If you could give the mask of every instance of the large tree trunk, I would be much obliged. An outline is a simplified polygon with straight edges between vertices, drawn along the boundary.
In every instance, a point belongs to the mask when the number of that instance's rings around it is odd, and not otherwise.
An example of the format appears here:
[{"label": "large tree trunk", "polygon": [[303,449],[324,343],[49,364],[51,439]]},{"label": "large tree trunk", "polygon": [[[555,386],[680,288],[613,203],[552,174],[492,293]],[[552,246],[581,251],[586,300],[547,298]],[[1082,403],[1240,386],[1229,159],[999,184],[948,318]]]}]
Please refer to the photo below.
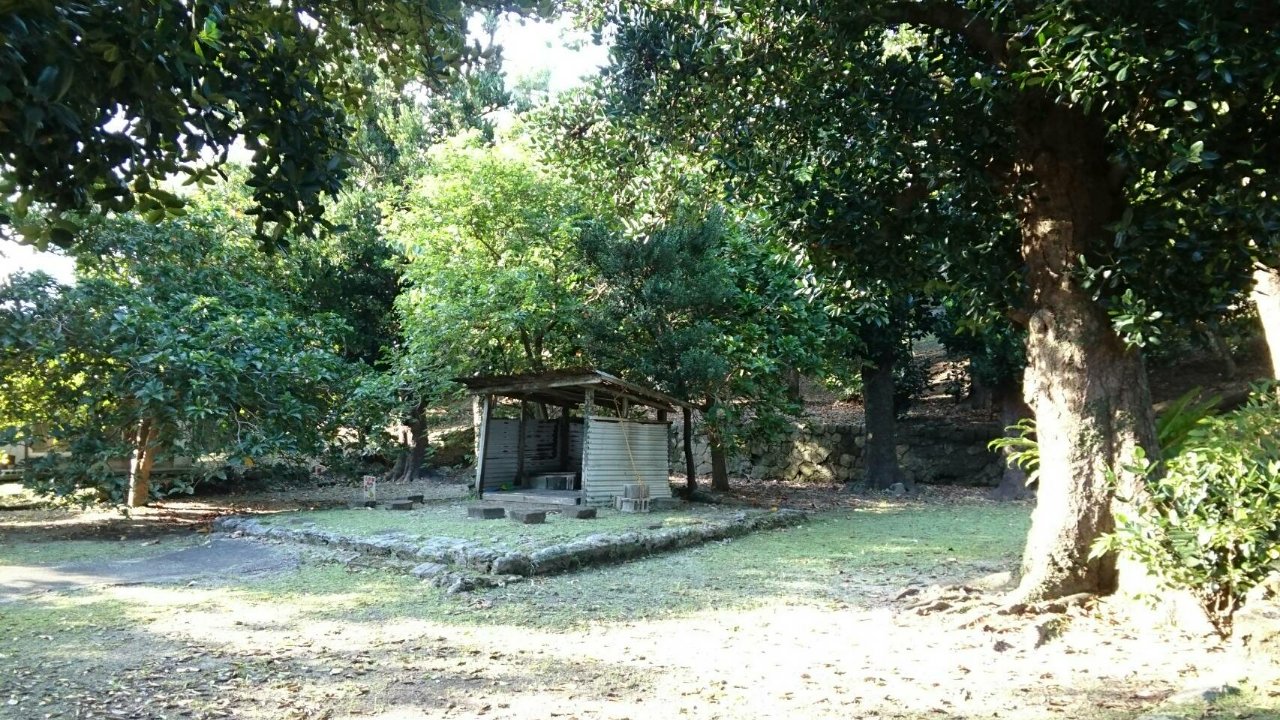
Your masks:
[{"label": "large tree trunk", "polygon": [[899,482],[909,489],[912,485],[899,466],[897,451],[896,418],[894,403],[893,350],[889,348],[873,353],[874,365],[864,364],[861,370],[866,434],[865,457],[866,486],[870,489],[885,489]]},{"label": "large tree trunk", "polygon": [[682,410],[683,424],[683,446],[686,470],[687,488],[690,498],[697,489],[696,462],[693,452],[692,421],[692,409],[685,406]]},{"label": "large tree trunk", "polygon": [[155,457],[157,431],[150,419],[143,419],[139,424],[135,437],[133,453],[129,464],[127,507],[139,507],[147,505],[150,499],[150,477]]},{"label": "large tree trunk", "polygon": [[406,424],[408,432],[406,439],[408,446],[397,463],[397,469],[393,469],[392,480],[406,483],[416,481],[422,477],[430,448],[429,443],[429,432],[426,420],[426,405],[420,404],[415,407]]},{"label": "large tree trunk", "polygon": [[729,478],[727,466],[727,455],[723,443],[716,433],[709,433],[709,449],[712,469],[711,478],[711,488],[718,491],[726,491],[730,490]]},{"label": "large tree trunk", "polygon": [[[1032,311],[1028,331],[1028,365],[1024,381],[1026,396],[1035,413],[1041,463],[1040,488],[1023,561],[1023,575],[1017,594],[1023,600],[1059,597],[1081,592],[1107,593],[1130,581],[1120,577],[1115,556],[1090,559],[1091,546],[1098,537],[1113,530],[1116,496],[1132,498],[1142,491],[1141,480],[1122,469],[1141,447],[1152,460],[1158,457],[1153,413],[1143,361],[1138,351],[1124,347],[1104,312],[1079,285],[1075,271],[1078,257],[1087,254],[1091,242],[1104,237],[1104,226],[1120,216],[1119,192],[1111,180],[1103,127],[1091,118],[1043,99],[1028,98],[1019,121],[1022,168],[1035,181],[1022,206],[1022,253],[1027,265]],[[1112,468],[1118,473],[1119,488],[1114,488],[1107,475]]]},{"label": "large tree trunk", "polygon": [[730,490],[727,465],[727,456],[720,428],[708,420],[715,417],[717,405],[713,402],[707,405],[704,416],[704,426],[706,430],[712,469],[711,478],[711,486],[713,490],[726,491]]},{"label": "large tree trunk", "polygon": [[[1008,430],[1022,420],[1032,416],[1031,410],[1023,399],[1019,380],[1010,380],[999,384],[995,390],[1000,407],[1000,422],[1005,431],[1006,436],[1012,431]],[[992,492],[993,499],[1006,501],[1025,499],[1033,494],[1027,485],[1027,472],[1008,458],[1008,451],[1001,451],[1005,459],[1000,483]]]},{"label": "large tree trunk", "polygon": [[1261,319],[1272,367],[1272,376],[1280,380],[1280,270],[1259,267],[1254,274],[1255,286],[1251,294]]}]

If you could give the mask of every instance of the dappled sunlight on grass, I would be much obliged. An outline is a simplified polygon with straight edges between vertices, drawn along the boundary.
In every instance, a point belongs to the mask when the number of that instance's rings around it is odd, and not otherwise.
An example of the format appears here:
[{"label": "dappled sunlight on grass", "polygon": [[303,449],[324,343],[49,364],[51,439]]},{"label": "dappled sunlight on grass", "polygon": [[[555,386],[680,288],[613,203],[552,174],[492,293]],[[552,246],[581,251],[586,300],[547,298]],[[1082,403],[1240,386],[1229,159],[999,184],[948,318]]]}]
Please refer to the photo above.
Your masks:
[{"label": "dappled sunlight on grass", "polygon": [[[340,718],[553,717],[663,719],[675,717],[710,718],[991,717],[1036,720],[1052,715],[1104,720],[1133,717],[1200,673],[1226,666],[1203,641],[1164,633],[1145,635],[1113,626],[1106,615],[1079,614],[1051,645],[1036,649],[1034,620],[1000,631],[959,625],[954,615],[919,615],[892,601],[903,587],[955,581],[1016,565],[1026,525],[1026,507],[898,508],[890,512],[852,511],[820,516],[806,524],[567,575],[534,578],[488,592],[452,596],[390,569],[337,564],[320,552],[299,566],[256,576],[201,580],[192,585],[110,587],[35,597],[2,606],[0,629],[22,655],[1,651],[9,662],[80,678],[78,694],[48,697],[90,697],[89,683],[111,674],[120,697],[144,697],[169,711],[259,719],[321,716]],[[1269,700],[1254,692],[1240,705],[1257,719]]]},{"label": "dappled sunlight on grass", "polygon": [[658,528],[693,525],[730,518],[743,510],[700,506],[648,513],[623,513],[607,508],[598,508],[598,517],[591,519],[571,519],[553,510],[548,512],[545,523],[526,525],[501,519],[488,521],[467,518],[465,502],[428,504],[412,511],[394,511],[379,509],[330,510],[263,515],[255,518],[264,524],[291,527],[309,526],[353,536],[371,536],[390,533],[400,533],[418,538],[439,537],[454,538],[514,548],[529,549],[600,533],[614,534]]}]

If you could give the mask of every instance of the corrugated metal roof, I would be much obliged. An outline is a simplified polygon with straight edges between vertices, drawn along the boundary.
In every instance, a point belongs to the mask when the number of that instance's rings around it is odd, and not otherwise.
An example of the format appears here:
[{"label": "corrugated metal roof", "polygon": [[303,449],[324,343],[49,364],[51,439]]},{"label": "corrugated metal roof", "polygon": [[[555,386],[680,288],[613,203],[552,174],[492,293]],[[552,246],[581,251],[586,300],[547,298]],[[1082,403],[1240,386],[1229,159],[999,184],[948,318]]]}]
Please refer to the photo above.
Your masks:
[{"label": "corrugated metal roof", "polygon": [[669,410],[695,406],[656,390],[628,382],[610,374],[593,368],[576,368],[515,375],[499,375],[462,377],[453,379],[468,388],[473,394],[502,396],[557,405],[584,403],[587,389],[593,390],[596,403],[618,403],[623,400],[655,408]]}]

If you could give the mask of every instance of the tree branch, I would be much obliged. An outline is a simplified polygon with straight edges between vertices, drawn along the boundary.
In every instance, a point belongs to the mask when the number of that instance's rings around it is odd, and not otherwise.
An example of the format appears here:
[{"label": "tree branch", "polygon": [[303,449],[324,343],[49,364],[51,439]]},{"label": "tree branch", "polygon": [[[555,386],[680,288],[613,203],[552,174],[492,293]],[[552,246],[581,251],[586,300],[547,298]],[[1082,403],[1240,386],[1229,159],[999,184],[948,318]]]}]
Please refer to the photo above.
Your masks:
[{"label": "tree branch", "polygon": [[1006,39],[978,17],[958,4],[944,0],[926,0],[922,2],[896,2],[886,5],[883,10],[883,18],[888,22],[902,22],[946,31],[959,35],[972,47],[984,53],[999,67],[1004,67],[1008,59]]}]

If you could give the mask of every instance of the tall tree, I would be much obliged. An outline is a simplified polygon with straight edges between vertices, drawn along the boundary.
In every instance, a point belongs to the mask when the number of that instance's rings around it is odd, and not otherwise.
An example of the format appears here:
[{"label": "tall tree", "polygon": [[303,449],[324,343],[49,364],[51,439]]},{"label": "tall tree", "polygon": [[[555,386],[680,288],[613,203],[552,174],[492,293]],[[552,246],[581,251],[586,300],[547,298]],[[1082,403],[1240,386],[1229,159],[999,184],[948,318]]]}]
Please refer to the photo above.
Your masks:
[{"label": "tall tree", "polygon": [[[1280,40],[1276,5],[1267,2],[1213,3],[1183,0],[1144,2],[925,2],[817,3],[622,3],[602,12],[619,30],[617,81],[638,100],[634,105],[717,153],[738,143],[780,142],[787,117],[834,92],[846,96],[844,129],[832,133],[851,150],[844,162],[865,167],[869,191],[877,182],[909,185],[914,173],[880,174],[879,153],[857,155],[869,134],[885,152],[906,154],[940,136],[956,146],[953,177],[931,176],[921,190],[931,195],[949,188],[987,185],[991,217],[1016,213],[1025,295],[1012,314],[1028,327],[1026,392],[1036,414],[1042,460],[1040,499],[1029,538],[1019,593],[1026,598],[1115,590],[1120,580],[1115,556],[1089,557],[1094,539],[1113,528],[1113,502],[1140,491],[1139,478],[1122,469],[1137,452],[1159,457],[1138,334],[1118,332],[1114,319],[1127,315],[1123,297],[1160,297],[1172,313],[1198,312],[1198,296],[1187,289],[1242,288],[1254,260],[1274,254],[1264,221],[1274,213],[1277,119],[1275,48]],[[897,71],[886,39],[906,29],[919,38],[911,51],[930,61],[927,74],[912,81],[932,83],[941,99],[954,87],[978,90],[981,102],[918,108],[930,121],[882,113],[882,95]],[[1175,277],[1180,297],[1159,290],[1157,281]],[[948,261],[962,259],[969,242],[954,242]],[[994,138],[1009,138],[1011,152],[991,152]],[[1108,477],[1118,471],[1119,493]]]},{"label": "tall tree", "polygon": [[[936,265],[930,263],[949,239],[983,240],[1009,221],[979,217],[972,209],[991,193],[985,186],[955,183],[943,190],[938,186],[957,175],[955,166],[973,166],[974,153],[950,136],[936,132],[935,113],[969,109],[984,101],[970,86],[940,86],[930,81],[934,61],[910,53],[916,34],[903,33],[887,38],[871,56],[886,65],[886,76],[854,96],[827,80],[841,72],[840,58],[816,58],[807,65],[790,64],[789,83],[817,88],[810,94],[762,113],[748,106],[728,107],[726,114],[687,117],[686,97],[643,74],[652,57],[615,68],[590,96],[562,104],[553,117],[560,139],[551,147],[578,171],[613,189],[627,210],[672,204],[666,197],[728,188],[735,201],[770,219],[775,232],[808,267],[806,286],[815,302],[820,302],[856,342],[838,349],[844,363],[861,374],[868,431],[867,485],[877,489],[908,481],[897,463],[895,366],[910,359],[909,341],[928,321],[924,300],[938,281]],[[653,49],[655,26],[636,23],[619,31],[619,56],[635,59]],[[648,109],[654,92],[677,107],[668,113]],[[999,134],[985,133],[986,142],[995,144]],[[903,134],[917,140],[903,144]]]},{"label": "tall tree", "polygon": [[[596,189],[590,197],[596,221],[583,238],[585,258],[592,264],[597,291],[592,293],[593,346],[602,363],[628,376],[640,377],[701,408],[712,461],[712,487],[728,490],[728,453],[751,435],[776,432],[780,419],[799,410],[796,381],[800,373],[855,366],[841,354],[844,323],[831,323],[825,302],[805,302],[799,282],[804,270],[780,238],[779,224],[757,210],[735,218],[724,202],[723,177],[714,165],[687,146],[671,142],[643,116],[618,113],[609,84],[598,84],[567,95],[533,115],[534,139],[553,164],[580,185]],[[697,489],[690,413],[684,415],[686,470],[690,491]]]},{"label": "tall tree", "polygon": [[[672,218],[669,223],[639,237],[598,224],[583,235],[584,258],[593,267],[589,325],[592,350],[598,361],[628,377],[638,377],[701,408],[712,462],[712,488],[729,490],[728,453],[751,431],[764,434],[778,430],[782,418],[795,412],[784,370],[814,371],[821,365],[821,343],[827,329],[823,310],[797,294],[797,268],[788,264],[777,248],[759,240],[746,225],[714,211],[709,214]],[[697,486],[693,474],[689,473],[690,490]]]},{"label": "tall tree", "polygon": [[410,419],[426,417],[425,413],[459,391],[450,378],[468,374],[537,371],[581,360],[580,323],[583,310],[583,270],[575,247],[582,202],[575,188],[532,159],[521,140],[489,145],[473,130],[431,149],[426,172],[413,180],[403,208],[385,219],[385,232],[405,256],[402,292],[396,304],[402,336],[397,354],[384,379],[375,379],[367,392],[400,399]]},{"label": "tall tree", "polygon": [[[0,399],[0,430],[28,441],[52,441],[54,450],[27,475],[40,489],[66,494],[88,486],[131,506],[145,505],[157,494],[149,479],[157,457],[197,459],[211,454],[226,457],[229,465],[243,467],[267,456],[297,458],[319,451],[333,429],[337,404],[349,382],[349,370],[334,341],[346,330],[335,317],[296,313],[285,288],[274,282],[273,259],[258,252],[249,227],[225,215],[210,214],[154,225],[132,218],[97,223],[82,241],[95,250],[79,260],[75,285],[61,287],[43,275],[16,276],[0,287],[0,372],[24,386],[39,389],[40,406]],[[122,458],[130,459],[125,475],[114,465]]]}]

